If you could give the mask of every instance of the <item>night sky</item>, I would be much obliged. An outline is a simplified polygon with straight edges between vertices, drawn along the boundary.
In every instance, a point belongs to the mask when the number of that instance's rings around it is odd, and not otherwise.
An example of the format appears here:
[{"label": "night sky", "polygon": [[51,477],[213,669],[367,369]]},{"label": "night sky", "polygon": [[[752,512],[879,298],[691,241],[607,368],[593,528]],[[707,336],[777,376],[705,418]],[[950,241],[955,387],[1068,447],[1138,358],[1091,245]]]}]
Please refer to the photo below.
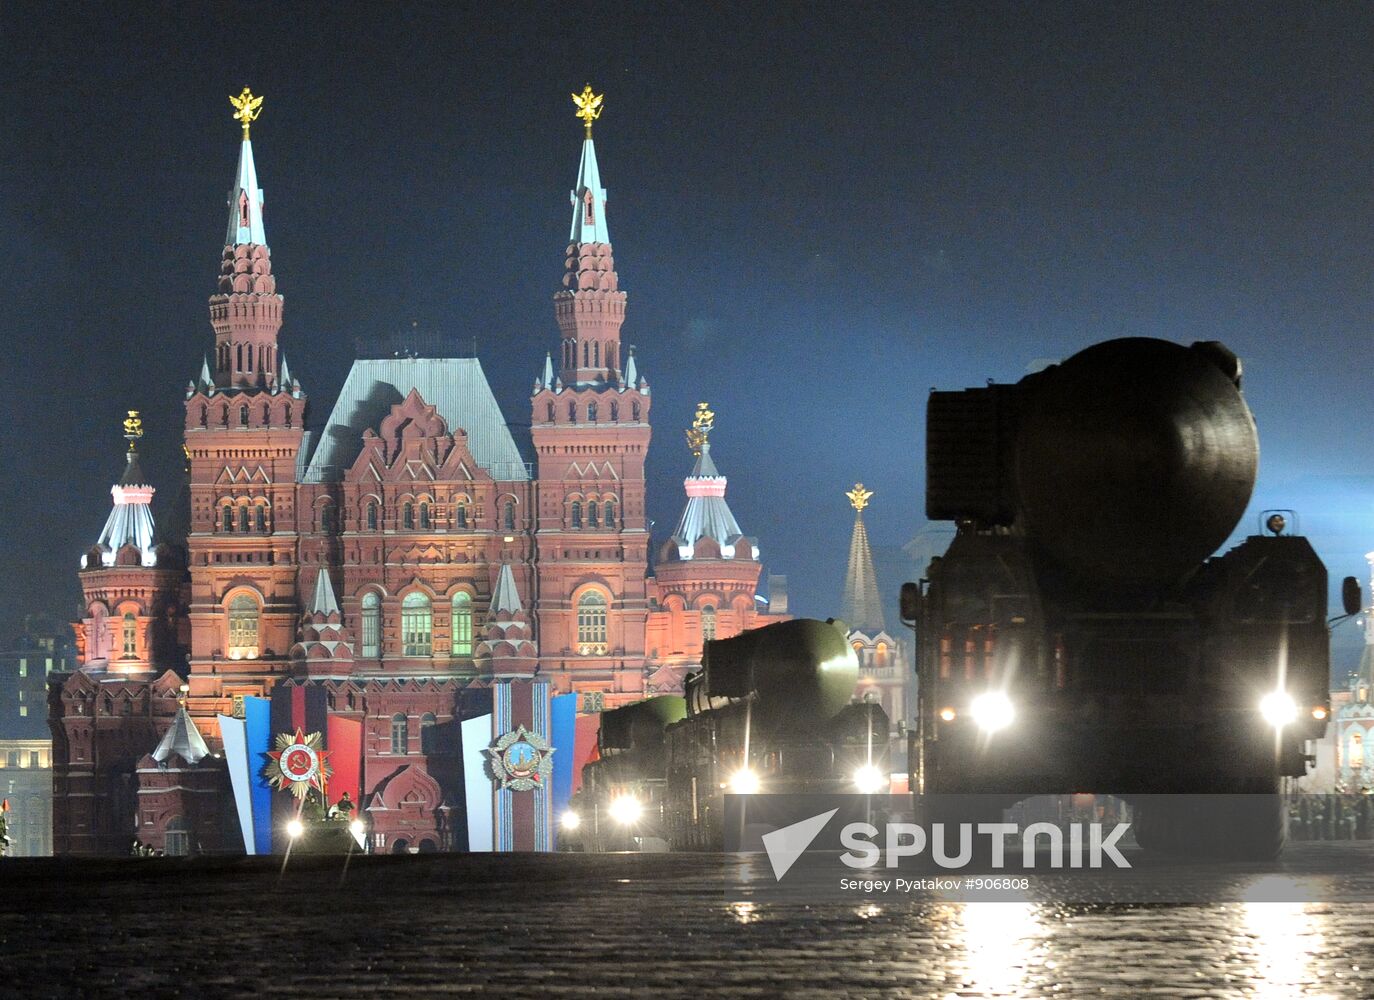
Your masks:
[{"label": "night sky", "polygon": [[896,595],[904,546],[923,528],[923,408],[927,390],[1016,380],[1032,365],[1117,335],[1222,340],[1241,355],[1262,441],[1262,478],[1240,534],[1255,532],[1260,508],[1293,507],[1336,577],[1364,572],[1374,535],[1369,339],[1374,248],[1374,12],[1362,5],[1095,4],[812,7],[574,4],[556,6],[54,5],[7,3],[0,14],[4,141],[0,154],[0,227],[10,248],[0,272],[6,442],[0,530],[3,625],[31,611],[70,615],[78,602],[77,559],[100,532],[121,465],[123,409],[142,408],[149,432],[142,449],[166,520],[180,486],[181,394],[213,343],[205,300],[213,292],[239,135],[226,97],[248,85],[267,99],[252,136],[285,321],[280,343],[322,421],[354,355],[354,343],[412,328],[471,342],[512,425],[528,423],[528,388],[557,337],[550,297],[559,286],[582,129],[567,94],[589,80],[607,99],[595,136],[628,318],[623,334],[654,390],[649,509],[660,541],[673,528],[691,459],[681,435],[699,398],[718,413],[712,447],[743,530],[759,538],[767,570],[789,575],[795,612],[821,617],[837,613],[853,516],[842,493],[859,479],[876,492],[867,517],[884,589]]}]

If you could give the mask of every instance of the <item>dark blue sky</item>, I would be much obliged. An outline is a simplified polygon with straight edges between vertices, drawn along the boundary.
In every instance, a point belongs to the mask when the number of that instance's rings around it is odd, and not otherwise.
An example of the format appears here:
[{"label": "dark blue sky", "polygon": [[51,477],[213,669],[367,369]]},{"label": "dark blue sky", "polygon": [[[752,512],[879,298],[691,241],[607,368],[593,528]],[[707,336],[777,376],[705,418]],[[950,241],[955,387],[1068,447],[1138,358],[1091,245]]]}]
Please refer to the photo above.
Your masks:
[{"label": "dark blue sky", "polygon": [[556,336],[550,298],[559,281],[580,133],[567,94],[589,80],[608,97],[596,135],[618,268],[631,300],[625,329],[655,392],[650,508],[661,538],[678,513],[688,457],[680,434],[697,399],[710,399],[719,417],[713,447],[742,527],[759,537],[768,569],[789,574],[796,610],[819,617],[836,612],[852,515],[841,493],[859,478],[877,493],[867,519],[875,544],[896,550],[922,527],[923,403],[927,390],[1017,379],[1035,359],[1061,358],[1097,340],[1124,335],[1223,340],[1242,356],[1264,451],[1255,507],[1294,507],[1336,576],[1360,572],[1374,538],[1369,377],[1374,158],[1374,14],[1361,5],[1243,4],[864,5],[856,9],[680,5],[478,5],[8,5],[0,13],[0,72],[4,78],[0,227],[11,249],[0,272],[5,370],[4,615],[72,609],[78,555],[98,534],[121,461],[117,421],[126,406],[145,410],[150,432],[144,449],[165,501],[177,492],[181,392],[213,340],[207,319],[238,136],[225,96],[247,84],[267,98],[254,142],[276,272],[287,303],[282,345],[321,419],[353,356],[353,342],[416,325],[477,344],[510,421],[526,422],[528,387]]}]

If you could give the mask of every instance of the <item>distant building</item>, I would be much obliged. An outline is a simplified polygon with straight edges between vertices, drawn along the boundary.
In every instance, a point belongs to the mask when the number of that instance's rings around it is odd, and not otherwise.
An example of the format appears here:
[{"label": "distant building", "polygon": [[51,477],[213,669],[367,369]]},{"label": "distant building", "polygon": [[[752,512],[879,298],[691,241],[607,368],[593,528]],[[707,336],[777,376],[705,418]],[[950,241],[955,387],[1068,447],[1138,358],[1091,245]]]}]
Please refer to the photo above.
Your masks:
[{"label": "distant building", "polygon": [[47,721],[47,678],[73,668],[75,653],[68,629],[60,629],[53,623],[36,618],[28,620],[25,633],[0,654],[0,797],[8,800],[11,808],[7,817],[11,856],[39,856],[52,854],[52,758],[51,736]]},{"label": "distant building", "polygon": [[863,513],[873,494],[858,483],[847,495],[855,512],[840,618],[849,626],[849,641],[859,659],[860,674],[856,697],[861,700],[878,702],[887,714],[894,731],[900,726],[910,726],[913,721],[909,693],[914,686],[912,667],[908,660],[907,648],[897,632],[888,629]]}]

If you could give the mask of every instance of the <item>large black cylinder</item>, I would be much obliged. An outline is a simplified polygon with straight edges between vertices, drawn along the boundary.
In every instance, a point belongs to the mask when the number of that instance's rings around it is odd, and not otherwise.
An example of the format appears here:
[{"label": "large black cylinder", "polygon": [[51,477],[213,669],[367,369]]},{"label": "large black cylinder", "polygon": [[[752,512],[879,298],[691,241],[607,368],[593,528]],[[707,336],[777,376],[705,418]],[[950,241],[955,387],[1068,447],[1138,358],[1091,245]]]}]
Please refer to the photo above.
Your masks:
[{"label": "large black cylinder", "polygon": [[1249,502],[1258,467],[1258,441],[1254,421],[1239,389],[1239,362],[1219,343],[1185,346],[1154,339],[1127,338],[1096,345],[1013,386],[932,395],[928,413],[928,515],[1019,527],[1032,545],[1077,577],[1116,587],[1159,586],[1175,582],[1217,549],[1231,533]]}]

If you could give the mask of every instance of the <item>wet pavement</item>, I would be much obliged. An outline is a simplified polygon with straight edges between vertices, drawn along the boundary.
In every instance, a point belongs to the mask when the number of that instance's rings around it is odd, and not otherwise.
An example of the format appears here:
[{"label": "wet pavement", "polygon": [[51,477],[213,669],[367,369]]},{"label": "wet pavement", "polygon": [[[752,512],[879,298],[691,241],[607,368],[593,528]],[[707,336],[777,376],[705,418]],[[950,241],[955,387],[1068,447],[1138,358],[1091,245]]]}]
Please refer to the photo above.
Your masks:
[{"label": "wet pavement", "polygon": [[[1270,866],[1206,866],[1227,900],[1207,904],[1067,903],[1036,887],[1017,901],[966,903],[910,896],[841,900],[773,899],[765,889],[773,881],[765,858],[694,855],[497,855],[352,858],[298,858],[279,876],[280,859],[68,861],[18,859],[0,862],[0,942],[6,995],[21,997],[166,996],[344,997],[482,995],[509,997],[971,997],[1374,998],[1374,843],[1296,844]],[[1263,879],[1315,879],[1342,892],[1310,902],[1244,902],[1245,887]]]}]

